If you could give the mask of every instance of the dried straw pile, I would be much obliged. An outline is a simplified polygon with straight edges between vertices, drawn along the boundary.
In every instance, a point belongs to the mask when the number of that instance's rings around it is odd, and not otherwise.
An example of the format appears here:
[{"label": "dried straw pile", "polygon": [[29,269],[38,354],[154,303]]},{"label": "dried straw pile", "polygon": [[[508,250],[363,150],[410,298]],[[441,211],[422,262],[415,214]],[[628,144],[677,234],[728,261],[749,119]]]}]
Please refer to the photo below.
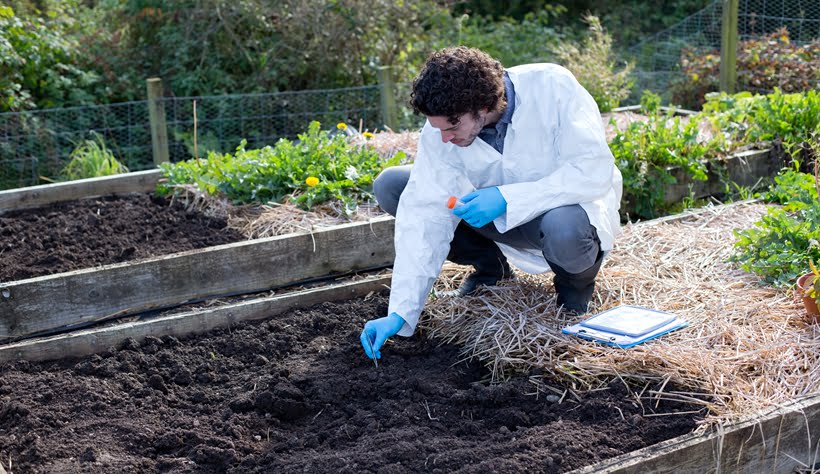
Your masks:
[{"label": "dried straw pile", "polygon": [[[587,342],[560,333],[560,328],[583,319],[557,312],[550,274],[535,276],[518,273],[514,280],[467,299],[432,298],[421,326],[430,336],[464,346],[464,358],[479,358],[491,367],[494,377],[535,368],[579,390],[593,389],[616,377],[663,388],[654,395],[695,401],[695,394],[709,394],[707,422],[730,421],[819,390],[820,384],[820,327],[803,322],[804,310],[787,291],[763,286],[758,278],[725,261],[732,251],[733,229],[750,227],[766,210],[760,202],[712,207],[681,219],[626,226],[600,274],[592,311],[597,312],[622,304],[634,304],[673,312],[687,319],[691,326],[629,349],[619,349]],[[450,267],[437,282],[436,290],[450,289],[463,275],[466,267]],[[683,389],[672,393],[668,383]]]}]

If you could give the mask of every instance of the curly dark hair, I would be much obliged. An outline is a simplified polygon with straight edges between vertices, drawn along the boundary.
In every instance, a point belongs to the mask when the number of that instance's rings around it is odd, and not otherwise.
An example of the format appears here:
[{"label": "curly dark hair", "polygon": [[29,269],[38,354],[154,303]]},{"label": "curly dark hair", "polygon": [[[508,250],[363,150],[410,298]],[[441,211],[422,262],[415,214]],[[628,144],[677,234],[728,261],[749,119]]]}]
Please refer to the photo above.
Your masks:
[{"label": "curly dark hair", "polygon": [[487,108],[490,112],[503,110],[506,106],[505,90],[503,77],[504,69],[500,62],[478,49],[459,46],[433,52],[427,59],[423,69],[413,83],[410,103],[415,113],[430,116],[445,116],[451,124],[456,124],[462,115],[469,112],[476,118],[481,109]]}]

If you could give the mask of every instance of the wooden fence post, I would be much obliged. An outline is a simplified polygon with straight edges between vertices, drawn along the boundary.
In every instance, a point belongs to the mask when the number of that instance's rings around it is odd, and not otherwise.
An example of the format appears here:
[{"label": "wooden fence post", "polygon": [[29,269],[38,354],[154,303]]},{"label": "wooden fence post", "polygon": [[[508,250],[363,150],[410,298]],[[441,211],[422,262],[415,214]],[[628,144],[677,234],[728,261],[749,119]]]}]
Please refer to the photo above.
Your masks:
[{"label": "wooden fence post", "polygon": [[731,94],[736,91],[737,68],[736,60],[737,56],[738,30],[738,0],[723,0],[722,5],[721,48],[720,72],[719,83],[720,90]]},{"label": "wooden fence post", "polygon": [[150,125],[152,142],[153,160],[156,165],[169,162],[169,153],[168,138],[164,102],[161,100],[163,96],[163,87],[161,78],[149,78],[146,82]]},{"label": "wooden fence post", "polygon": [[381,103],[381,109],[383,121],[385,126],[394,131],[398,130],[397,107],[395,97],[395,90],[392,75],[392,66],[381,66],[378,71],[379,75]]}]

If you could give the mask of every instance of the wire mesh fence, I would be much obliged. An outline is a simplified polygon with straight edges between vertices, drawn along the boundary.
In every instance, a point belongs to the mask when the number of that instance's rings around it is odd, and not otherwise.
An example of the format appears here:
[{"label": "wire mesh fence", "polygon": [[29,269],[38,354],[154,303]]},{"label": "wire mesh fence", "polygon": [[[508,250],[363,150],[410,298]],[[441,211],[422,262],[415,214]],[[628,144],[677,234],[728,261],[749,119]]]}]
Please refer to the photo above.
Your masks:
[{"label": "wire mesh fence", "polygon": [[120,160],[132,169],[144,169],[145,156],[151,159],[151,139],[148,116],[147,101],[92,106],[72,107],[15,113],[0,113],[0,189],[28,186],[56,179],[74,147],[95,133],[103,137],[108,147],[113,149]]},{"label": "wire mesh fence", "polygon": [[[364,130],[383,128],[378,85],[340,89],[274,93],[200,97],[167,97],[160,100],[165,109],[170,160],[177,161],[194,157],[194,102],[197,116],[197,153],[203,157],[208,151],[227,152],[234,150],[244,138],[250,148],[272,145],[281,138],[293,139],[306,130],[311,121],[320,121],[324,128],[333,128],[339,121]],[[0,114],[0,189],[29,186],[57,179],[75,147],[95,134],[100,135],[114,155],[132,171],[154,167],[148,104],[148,100],[123,103]]]},{"label": "wire mesh fence", "polygon": [[[667,100],[670,82],[681,73],[680,66],[683,49],[707,51],[719,51],[721,44],[721,28],[724,0],[718,0],[674,26],[650,36],[627,50],[627,59],[635,62],[633,95],[627,100],[634,103],[645,89],[658,93]],[[799,44],[805,44],[820,38],[820,0],[738,0],[738,36],[740,41],[758,38],[775,32],[782,28],[787,28],[790,41]]]},{"label": "wire mesh fence", "polygon": [[306,131],[310,122],[319,121],[325,129],[334,128],[337,123],[343,122],[357,129],[370,130],[381,128],[382,117],[378,85],[353,88],[226,96],[170,98],[161,99],[165,107],[171,160],[176,161],[194,157],[194,103],[196,108],[197,155],[204,156],[208,151],[225,152],[232,151],[245,139],[249,148],[258,148],[274,144],[281,138],[296,139],[298,134]]}]

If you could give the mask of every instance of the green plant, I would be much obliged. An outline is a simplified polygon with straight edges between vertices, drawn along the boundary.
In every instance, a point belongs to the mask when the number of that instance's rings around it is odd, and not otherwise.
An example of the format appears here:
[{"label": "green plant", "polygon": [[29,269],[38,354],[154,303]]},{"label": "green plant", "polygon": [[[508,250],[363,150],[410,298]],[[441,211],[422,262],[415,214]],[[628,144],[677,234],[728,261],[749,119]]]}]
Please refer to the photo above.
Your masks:
[{"label": "green plant", "polygon": [[811,270],[812,276],[809,277],[804,284],[804,294],[809,297],[814,299],[817,304],[820,304],[820,273],[812,260],[810,258],[809,265]]},{"label": "green plant", "polygon": [[798,211],[790,211],[781,207],[770,208],[767,213],[750,228],[735,231],[735,253],[730,257],[730,261],[737,262],[743,269],[760,275],[766,282],[779,286],[786,286],[792,284],[796,278],[804,273],[809,259],[820,260],[820,210],[817,205]]},{"label": "green plant", "polygon": [[820,199],[817,194],[820,190],[820,175],[818,175],[818,149],[817,137],[813,137],[811,141],[815,162],[815,172],[814,176],[791,169],[785,170],[775,179],[775,183],[766,196],[776,202],[783,203],[782,207],[770,208],[767,212],[752,228],[736,231],[735,254],[729,259],[739,263],[743,269],[759,274],[768,282],[781,286],[792,284],[795,278],[805,273],[807,264],[816,272],[813,261],[820,261]]},{"label": "green plant", "polygon": [[661,103],[661,97],[649,90],[643,90],[640,100],[641,112],[650,115],[656,114],[660,111]]},{"label": "green plant", "polygon": [[177,96],[213,95],[362,86],[377,83],[377,66],[397,66],[396,80],[403,82],[414,64],[420,64],[428,52],[432,35],[440,31],[435,23],[449,17],[449,11],[442,3],[431,0],[412,0],[397,2],[390,0],[316,0],[309,2],[298,0],[267,1],[263,0],[144,0],[95,2],[99,17],[95,30],[84,36],[90,51],[85,66],[105,77],[107,101],[144,99],[145,77],[162,76],[166,85]]},{"label": "green plant", "polygon": [[787,205],[789,209],[796,209],[811,205],[817,200],[817,193],[815,179],[812,175],[800,172],[793,168],[786,168],[779,173],[774,179],[775,183],[761,196],[766,200],[770,202]]},{"label": "green plant", "polygon": [[[437,40],[434,46],[438,48],[452,45],[453,43],[482,49],[507,67],[528,63],[545,62],[555,62],[556,54],[563,36],[552,24],[565,8],[547,5],[542,8],[525,14],[520,21],[507,17],[495,19],[474,15],[463,14],[454,18],[455,28],[441,28],[442,34]],[[538,38],[538,48],[532,45],[533,38]]]},{"label": "green plant", "polygon": [[[401,151],[385,160],[373,149],[365,145],[353,145],[344,134],[331,135],[327,130],[321,130],[319,122],[313,121],[306,132],[299,135],[296,142],[282,139],[271,147],[246,151],[244,139],[233,155],[209,152],[206,160],[193,159],[175,164],[165,164],[161,166],[167,181],[157,189],[163,195],[172,192],[176,184],[195,184],[203,192],[213,195],[223,195],[237,203],[261,203],[288,200],[306,209],[332,199],[343,201],[346,210],[353,210],[359,202],[370,200],[372,196],[372,183],[375,177],[384,167],[399,164],[405,155]],[[338,124],[337,128],[345,128],[345,124]]]},{"label": "green plant", "polygon": [[[646,218],[655,217],[666,209],[665,202],[665,189],[667,185],[676,183],[676,179],[672,172],[675,167],[681,168],[686,175],[697,180],[707,180],[706,159],[717,154],[722,148],[722,142],[719,137],[703,141],[699,136],[698,121],[694,119],[685,121],[671,113],[663,114],[651,114],[647,121],[636,121],[629,124],[626,130],[617,132],[609,144],[617,165],[623,176],[624,195],[631,212],[637,217]],[[652,102],[651,96],[645,102]]]},{"label": "green plant", "polygon": [[753,95],[747,92],[730,95],[724,93],[709,94],[703,108],[702,115],[710,121],[715,129],[722,131],[732,147],[753,144],[764,146],[774,146],[776,152],[782,154],[776,158],[797,162],[798,169],[803,163],[805,171],[811,162],[811,136],[820,133],[820,94],[814,90],[803,93],[793,93],[787,94],[777,89],[773,92],[765,95]]},{"label": "green plant", "polygon": [[60,173],[61,178],[65,180],[72,180],[104,176],[108,176],[116,174],[128,172],[127,167],[120,163],[113,154],[106,146],[103,138],[96,133],[92,133],[93,139],[85,140],[74,148],[70,155],[70,160]]},{"label": "green plant", "polygon": [[621,70],[616,72],[616,63],[615,56],[612,51],[612,39],[603,29],[598,18],[590,15],[583,19],[589,24],[589,34],[580,45],[566,44],[559,49],[558,54],[562,64],[574,74],[578,80],[594,98],[601,112],[607,112],[618,106],[621,100],[628,96],[632,83],[630,75],[634,67],[631,63],[625,64]]}]

